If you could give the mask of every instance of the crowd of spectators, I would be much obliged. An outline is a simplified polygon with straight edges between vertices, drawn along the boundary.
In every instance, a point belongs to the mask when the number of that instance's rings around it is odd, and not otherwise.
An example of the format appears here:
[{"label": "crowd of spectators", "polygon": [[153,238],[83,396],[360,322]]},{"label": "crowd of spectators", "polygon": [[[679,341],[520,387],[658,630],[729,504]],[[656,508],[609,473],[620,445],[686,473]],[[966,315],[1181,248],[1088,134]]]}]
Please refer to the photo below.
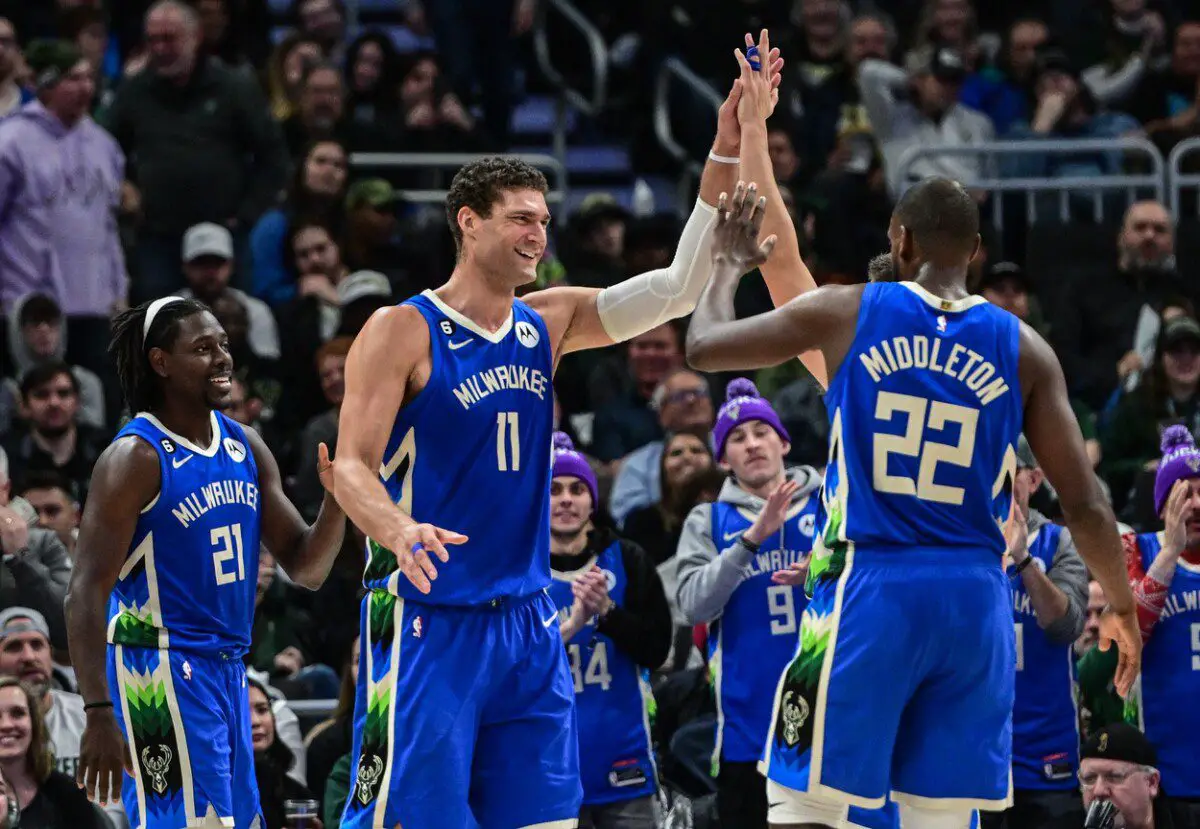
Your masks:
[{"label": "crowd of spectators", "polygon": [[[20,750],[0,739],[0,798],[16,802],[29,826],[101,826],[63,779],[73,773],[83,721],[66,651],[62,604],[92,465],[126,416],[107,347],[109,319],[128,304],[176,292],[207,302],[228,333],[237,368],[231,417],[262,432],[284,469],[290,496],[310,520],[321,504],[316,446],[336,442],[346,354],[371,312],[441,284],[453,266],[453,242],[437,207],[407,203],[402,190],[430,181],[422,169],[383,174],[350,163],[361,152],[503,152],[512,145],[512,114],[522,88],[538,88],[528,37],[538,0],[395,0],[386,26],[350,14],[342,0],[0,1],[0,516],[11,517],[0,538],[0,736],[15,728]],[[636,174],[662,172],[668,163],[653,141],[646,73],[672,53],[723,93],[743,31],[769,26],[788,63],[769,137],[772,165],[819,283],[863,281],[869,258],[885,248],[890,205],[912,176],[949,175],[971,186],[987,173],[1027,178],[1119,174],[1131,162],[1118,150],[1025,155],[993,172],[971,155],[928,155],[905,171],[899,161],[913,147],[1043,139],[1146,137],[1164,153],[1200,132],[1200,14],[1185,0],[1054,0],[996,3],[967,0],[654,0],[577,0],[609,45],[612,111],[585,129],[631,149]],[[761,509],[765,498],[728,492],[730,468],[711,438],[729,376],[706,376],[684,368],[683,325],[666,324],[617,348],[566,356],[555,379],[557,425],[587,457],[596,480],[597,521],[657,567],[676,630],[666,662],[654,667],[659,700],[655,731],[665,778],[697,800],[714,790],[701,756],[712,749],[715,709],[704,647],[692,642],[690,627],[720,614],[685,591],[678,566],[696,542],[694,509],[717,501]],[[1127,529],[1153,533],[1165,525],[1155,493],[1163,428],[1178,423],[1200,437],[1200,278],[1177,254],[1177,217],[1156,200],[1129,203],[1069,294],[1010,237],[988,232],[971,287],[1047,335],[1060,356],[1091,457]],[[295,587],[263,554],[251,654],[253,727],[267,826],[282,826],[282,800],[312,796],[333,829],[353,773],[348,759],[363,539],[354,532],[326,585],[314,593]],[[669,209],[648,216],[597,192],[557,225],[538,283],[602,286],[670,261],[680,224]],[[753,377],[778,423],[790,478],[819,481],[829,437],[820,388],[795,361]],[[1103,665],[1084,699],[1081,733],[1086,738],[1127,715],[1105,690]],[[290,710],[287,699],[338,699],[331,719],[311,730]],[[706,151],[712,115],[684,97],[679,110],[693,121],[697,159]],[[770,307],[764,284],[752,275],[738,291],[743,315]],[[1029,492],[1040,514],[1056,519],[1053,492],[1038,481]],[[1136,736],[1113,732],[1129,757],[1147,757]],[[1085,659],[1095,643],[1094,617],[1073,647]],[[1084,791],[1120,785],[1118,772],[1104,768]],[[1200,799],[1200,773],[1196,772],[1175,796]],[[559,56],[568,77],[578,77],[578,52]],[[984,216],[1004,208],[978,189]],[[106,818],[120,828],[119,806]]]}]

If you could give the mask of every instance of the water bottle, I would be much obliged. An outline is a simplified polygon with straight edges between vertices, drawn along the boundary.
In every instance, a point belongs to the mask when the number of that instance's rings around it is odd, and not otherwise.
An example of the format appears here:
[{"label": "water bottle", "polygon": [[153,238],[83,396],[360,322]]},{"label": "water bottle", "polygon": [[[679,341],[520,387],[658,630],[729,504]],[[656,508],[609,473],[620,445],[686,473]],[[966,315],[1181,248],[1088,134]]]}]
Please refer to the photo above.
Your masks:
[{"label": "water bottle", "polygon": [[318,816],[318,801],[311,799],[289,799],[284,802],[286,824],[289,829],[315,829]]}]

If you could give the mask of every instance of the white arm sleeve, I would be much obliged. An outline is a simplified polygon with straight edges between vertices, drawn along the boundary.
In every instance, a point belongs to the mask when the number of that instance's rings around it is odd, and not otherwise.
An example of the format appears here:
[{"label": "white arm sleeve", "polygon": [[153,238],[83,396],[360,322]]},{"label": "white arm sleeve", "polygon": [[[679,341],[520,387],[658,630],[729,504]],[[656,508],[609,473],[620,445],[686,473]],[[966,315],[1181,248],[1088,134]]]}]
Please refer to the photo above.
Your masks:
[{"label": "white arm sleeve", "polygon": [[643,273],[602,290],[597,297],[597,312],[606,332],[615,342],[623,342],[648,331],[669,320],[685,316],[693,311],[712,272],[711,253],[713,231],[717,217],[717,209],[698,199],[684,228],[670,267]]}]

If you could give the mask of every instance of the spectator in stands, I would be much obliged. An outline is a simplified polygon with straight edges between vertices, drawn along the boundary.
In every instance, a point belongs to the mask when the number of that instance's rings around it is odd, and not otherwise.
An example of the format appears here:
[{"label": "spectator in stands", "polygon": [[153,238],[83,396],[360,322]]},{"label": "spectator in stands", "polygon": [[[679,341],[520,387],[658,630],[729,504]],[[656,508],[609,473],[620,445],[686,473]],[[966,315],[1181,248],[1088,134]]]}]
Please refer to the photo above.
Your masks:
[{"label": "spectator in stands", "polygon": [[394,152],[399,148],[400,138],[397,125],[383,120],[367,123],[356,121],[348,115],[346,108],[346,94],[340,70],[331,61],[310,65],[302,78],[297,109],[294,114],[282,123],[283,134],[291,157],[299,161],[306,147],[319,140],[335,140],[344,146],[348,152]]},{"label": "spectator in stands", "polygon": [[1124,723],[1117,723],[1098,730],[1083,744],[1079,778],[1083,794],[1083,806],[1088,809],[1095,800],[1109,800],[1116,808],[1116,824],[1127,829],[1170,829],[1193,826],[1190,822],[1180,823],[1172,818],[1165,801],[1155,748],[1151,741],[1134,727]]},{"label": "spectator in stands", "polygon": [[294,0],[291,10],[293,17],[302,33],[319,44],[326,58],[337,63],[341,63],[345,54],[346,14],[344,0]]},{"label": "spectator in stands", "polygon": [[61,475],[51,472],[34,472],[24,476],[24,488],[18,495],[36,510],[38,527],[52,532],[65,548],[72,562],[81,515],[81,508],[69,482]]},{"label": "spectator in stands", "polygon": [[354,40],[348,49],[344,71],[348,93],[347,110],[354,121],[370,124],[386,119],[394,123],[394,115],[399,105],[397,94],[399,57],[392,41],[387,35],[376,31],[367,31]]},{"label": "spectator in stands", "polygon": [[[350,652],[343,666],[337,704],[330,718],[314,726],[305,737],[305,746],[307,758],[307,781],[315,796],[322,804],[322,813],[325,808],[326,787],[334,767],[342,757],[347,756],[352,749],[356,684],[360,656],[359,637],[355,636]],[[346,799],[344,794],[333,806],[340,812]]]},{"label": "spectator in stands", "polygon": [[74,44],[91,68],[95,86],[95,91],[90,111],[93,118],[103,118],[115,95],[115,86],[119,78],[116,73],[107,71],[106,62],[109,46],[109,33],[107,19],[103,10],[97,7],[81,5],[64,10],[60,22],[60,33],[64,39]]},{"label": "spectator in stands", "polygon": [[1150,8],[1146,0],[1109,0],[1110,16],[1101,37],[1097,38],[1103,51],[1099,61],[1082,71],[1082,80],[1097,100],[1106,105],[1122,106],[1137,87],[1146,70],[1161,54],[1165,41],[1165,24],[1161,13]]},{"label": "spectator in stands", "polygon": [[875,136],[882,146],[886,174],[893,193],[903,192],[909,181],[935,175],[945,176],[969,185],[979,177],[980,161],[970,156],[946,156],[922,158],[912,164],[907,172],[898,168],[899,160],[907,149],[917,146],[971,146],[991,140],[995,131],[986,116],[961,104],[958,95],[967,71],[966,57],[952,47],[938,46],[917,51],[909,57],[907,72],[876,58],[864,60],[858,70],[859,90]]},{"label": "spectator in stands", "polygon": [[252,74],[253,70],[244,54],[238,33],[232,27],[228,0],[197,0],[196,7],[200,23],[201,34],[200,51],[205,55],[219,60],[227,67]]},{"label": "spectator in stands", "polygon": [[180,0],[158,0],[144,18],[149,54],[148,69],[126,80],[119,89],[108,117],[110,129],[128,157],[137,159],[128,174],[140,192],[143,219],[135,251],[137,271],[133,301],[168,295],[182,287],[181,242],[184,231],[203,221],[221,223],[233,232],[239,261],[250,261],[246,246],[251,227],[273,203],[286,179],[287,157],[278,126],[270,117],[263,94],[254,79],[198,53],[200,33],[197,12]]},{"label": "spectator in stands", "polygon": [[[264,357],[256,353],[250,345],[248,337],[250,323],[246,306],[231,296],[223,295],[214,300],[211,310],[229,338],[229,350],[233,360],[234,380],[236,384],[227,414],[245,425],[250,425],[262,432],[271,425],[281,394],[280,361]],[[269,445],[273,443],[274,432],[263,434]],[[238,417],[238,405],[245,406]]]},{"label": "spectator in stands", "polygon": [[1015,124],[1029,121],[1034,99],[1033,86],[1038,54],[1050,40],[1050,31],[1045,22],[1036,18],[1021,17],[1009,25],[996,66],[984,65],[967,78],[960,92],[960,102],[986,115],[992,122],[997,136],[1004,138]]},{"label": "spectator in stands", "polygon": [[271,55],[267,69],[267,88],[271,113],[275,120],[283,122],[292,116],[298,107],[301,82],[307,68],[321,61],[323,57],[320,45],[314,40],[299,32],[290,32],[276,46]]},{"label": "spectator in stands", "polygon": [[358,270],[338,283],[337,291],[339,306],[339,321],[336,335],[353,338],[359,333],[376,310],[395,303],[390,280],[377,271]]},{"label": "spectator in stands", "polygon": [[1089,585],[1087,619],[1083,633],[1075,645],[1078,700],[1081,728],[1081,737],[1086,740],[1103,726],[1124,721],[1124,701],[1116,692],[1113,682],[1118,656],[1115,648],[1102,653],[1097,646],[1100,619],[1108,604],[1102,587],[1093,579]]},{"label": "spectator in stands", "polygon": [[440,68],[437,54],[432,52],[418,52],[408,55],[401,68],[399,93],[400,109],[409,142],[415,151],[470,151],[480,149],[481,145],[475,132],[475,121],[463,103],[463,98],[440,83]]},{"label": "spectator in stands", "polygon": [[246,384],[235,374],[232,380],[230,401],[227,407],[223,411],[227,416],[240,424],[254,428],[261,433],[265,430],[258,420],[263,413],[264,401],[260,398],[252,395]]},{"label": "spectator in stands", "polygon": [[[346,360],[353,338],[344,336],[335,338],[321,345],[316,354],[315,362],[322,392],[329,409],[309,420],[300,436],[297,449],[292,499],[303,516],[314,516],[318,513],[324,494],[324,489],[316,475],[311,473],[316,469],[319,444],[323,442],[329,447],[336,447],[339,414],[344,394],[344,372]],[[312,469],[305,467],[310,462]]]},{"label": "spectator in stands", "polygon": [[1146,131],[1165,156],[1179,141],[1200,135],[1200,19],[1182,22],[1174,32],[1170,62],[1166,67],[1153,68],[1143,76],[1128,105],[1129,111],[1146,125]]},{"label": "spectator in stands", "polygon": [[972,68],[978,63],[980,56],[976,11],[971,0],[925,0],[918,22],[914,47],[909,56],[939,46],[949,47],[958,51],[963,57],[968,68]]},{"label": "spectator in stands", "polygon": [[[66,357],[67,335],[61,310],[57,303],[46,294],[32,293],[14,301],[8,317],[9,353],[13,362],[14,377],[5,379],[0,396],[3,400],[3,419],[6,432],[11,422],[9,415],[20,406],[20,381],[29,370],[39,364],[62,361]],[[79,422],[100,430],[106,427],[105,391],[101,381],[94,373],[78,364],[70,368],[80,390]]]},{"label": "spectator in stands", "polygon": [[1094,410],[1102,409],[1118,386],[1150,365],[1149,356],[1160,326],[1159,314],[1168,303],[1191,299],[1197,292],[1182,280],[1176,270],[1173,222],[1164,206],[1154,201],[1141,201],[1131,205],[1125,215],[1117,242],[1118,257],[1112,270],[1073,275],[1086,289],[1072,293],[1072,302],[1052,309],[1051,333],[1072,393]]},{"label": "spectator in stands", "polygon": [[1121,396],[1104,431],[1104,476],[1112,488],[1118,504],[1123,504],[1127,493],[1140,481],[1143,488],[1158,465],[1159,438],[1164,427],[1179,422],[1195,435],[1200,435],[1200,325],[1190,317],[1177,317],[1165,323],[1159,336],[1154,362],[1136,389]]},{"label": "spectator in stands", "polygon": [[787,117],[789,125],[801,125],[800,129],[788,129],[800,155],[805,160],[825,159],[834,148],[844,107],[856,97],[854,75],[846,57],[848,39],[846,5],[842,0],[803,0],[797,4],[798,22],[795,47],[787,51],[789,67],[780,90],[781,113]]},{"label": "spectator in stands", "polygon": [[39,700],[56,769],[71,777],[75,777],[80,755],[80,743],[85,723],[83,700],[79,695],[52,687],[53,666],[48,624],[41,614],[31,608],[16,606],[0,610],[0,675],[21,680],[32,692],[34,697]]},{"label": "spectator in stands", "polygon": [[21,53],[16,31],[12,21],[0,16],[0,118],[7,116],[29,101],[33,97],[16,80],[16,71],[21,59]]},{"label": "spectator in stands", "polygon": [[569,238],[562,247],[561,256],[570,284],[594,288],[605,288],[626,278],[626,267],[623,259],[626,227],[631,217],[628,211],[621,207],[610,194],[598,193],[587,196],[569,220]]},{"label": "spectator in stands", "polygon": [[209,222],[198,224],[188,229],[183,237],[182,250],[183,269],[187,286],[177,294],[187,298],[194,298],[212,307],[222,298],[230,298],[244,307],[248,323],[247,340],[255,354],[265,359],[276,360],[280,357],[279,335],[274,317],[265,302],[229,286],[235,267],[235,254],[232,234],[223,226]]},{"label": "spectator in stands", "polygon": [[329,698],[336,694],[338,679],[327,666],[311,665],[303,641],[313,626],[313,621],[297,602],[297,588],[277,577],[275,559],[265,549],[260,551],[254,622],[248,664],[269,678],[270,683],[292,699]]},{"label": "spectator in stands", "polygon": [[87,115],[94,91],[92,68],[73,45],[55,40],[32,43],[27,54],[39,97],[0,125],[0,299],[8,309],[20,297],[35,290],[53,297],[69,318],[76,360],[102,376],[110,373],[104,351],[108,340],[108,317],[126,301],[127,279],[115,216],[124,174],[124,159],[114,140]]},{"label": "spectator in stands", "polygon": [[20,388],[22,403],[28,415],[28,421],[24,429],[9,434],[4,442],[9,461],[15,470],[14,479],[18,489],[22,488],[24,475],[36,471],[57,471],[68,479],[85,500],[93,465],[107,444],[107,435],[79,421],[79,385],[69,365],[61,361],[53,360],[41,363],[28,370],[22,378]]},{"label": "spectator in stands", "polygon": [[87,793],[76,784],[75,778],[55,769],[50,737],[37,699],[29,688],[15,677],[0,677],[0,732],[5,738],[0,744],[0,768],[21,809],[20,825],[50,829],[109,829],[108,820],[89,802]]},{"label": "spectator in stands", "polygon": [[289,823],[286,818],[285,801],[293,799],[313,800],[309,789],[288,775],[297,762],[291,749],[276,737],[276,722],[270,697],[265,686],[250,678],[248,686],[251,732],[255,761],[255,775],[261,803],[264,829],[288,829]]},{"label": "spectator in stands", "polygon": [[681,329],[670,323],[665,323],[627,342],[624,364],[601,365],[591,374],[591,405],[596,414],[591,451],[601,461],[614,462],[635,449],[661,437],[661,428],[651,400],[656,390],[665,379],[684,364]]},{"label": "spectator in stands", "polygon": [[296,166],[288,192],[283,204],[265,213],[255,225],[250,240],[252,250],[254,294],[276,308],[293,298],[296,292],[296,274],[287,263],[293,254],[288,245],[289,234],[296,222],[316,222],[338,234],[343,225],[348,165],[348,155],[343,145],[333,140],[319,140],[309,146]]},{"label": "spectator in stands", "polygon": [[657,567],[675,555],[686,516],[695,503],[684,502],[689,494],[688,483],[712,467],[714,463],[707,433],[703,430],[672,432],[663,441],[658,475],[661,483],[661,496],[651,504],[635,507],[627,512],[622,533],[648,553]]},{"label": "spectator in stands", "polygon": [[405,253],[396,243],[398,222],[397,211],[402,205],[400,195],[385,178],[369,178],[354,182],[348,189],[345,202],[345,223],[341,247],[346,266],[352,271],[369,270],[383,273],[388,279],[398,300],[406,299],[419,291],[418,286],[409,279]]},{"label": "spectator in stands", "polygon": [[[711,428],[714,414],[708,383],[701,375],[689,369],[678,369],[666,377],[654,391],[651,406],[657,415],[660,434],[668,435],[680,431],[705,432]],[[662,497],[661,473],[665,443],[664,439],[655,439],[635,448],[624,456],[610,496],[610,511],[619,525],[623,525],[627,516],[633,509],[655,503]]]},{"label": "spectator in stands", "polygon": [[21,498],[10,497],[12,490],[6,455],[0,451],[0,607],[25,606],[38,611],[47,622],[50,638],[55,647],[65,649],[67,640],[63,612],[63,604],[72,563],[65,548],[52,532],[36,527],[37,515],[33,508]]},{"label": "spectator in stands", "polygon": [[[655,795],[657,788],[650,734],[645,731],[645,702],[639,678],[641,671],[658,669],[668,657],[672,634],[670,611],[659,576],[646,552],[617,534],[598,506],[598,484],[589,464],[563,432],[554,434],[553,466],[550,487],[550,538],[551,566],[555,582],[548,590],[559,611],[560,629],[574,677],[583,800],[580,823],[589,827],[623,826],[629,829],[656,829]],[[610,678],[598,684],[593,676],[601,663]]]}]

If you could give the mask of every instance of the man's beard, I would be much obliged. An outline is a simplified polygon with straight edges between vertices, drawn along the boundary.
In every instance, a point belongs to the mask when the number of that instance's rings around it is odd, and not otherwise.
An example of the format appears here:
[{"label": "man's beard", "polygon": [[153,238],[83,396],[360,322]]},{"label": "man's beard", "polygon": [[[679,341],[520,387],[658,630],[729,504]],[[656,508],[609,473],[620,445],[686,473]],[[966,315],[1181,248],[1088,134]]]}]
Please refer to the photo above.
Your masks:
[{"label": "man's beard", "polygon": [[1174,271],[1176,267],[1176,258],[1173,253],[1155,254],[1144,256],[1135,248],[1129,248],[1126,255],[1126,270],[1132,272],[1148,272],[1161,273]]},{"label": "man's beard", "polygon": [[896,282],[901,280],[893,258],[890,252],[884,252],[872,258],[869,262],[867,270],[868,282]]},{"label": "man's beard", "polygon": [[44,437],[50,439],[57,439],[61,438],[67,434],[71,427],[71,423],[60,426],[40,426],[36,427],[36,431]]}]

